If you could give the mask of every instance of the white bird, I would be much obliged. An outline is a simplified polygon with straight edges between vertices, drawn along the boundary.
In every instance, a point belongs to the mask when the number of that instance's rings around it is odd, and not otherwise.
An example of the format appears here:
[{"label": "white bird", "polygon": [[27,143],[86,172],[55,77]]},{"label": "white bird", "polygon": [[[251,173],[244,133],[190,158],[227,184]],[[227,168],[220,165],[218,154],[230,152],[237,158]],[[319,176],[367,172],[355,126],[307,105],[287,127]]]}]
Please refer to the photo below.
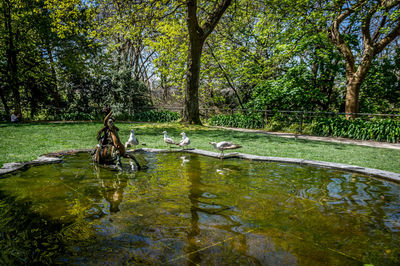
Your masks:
[{"label": "white bird", "polygon": [[223,141],[221,142],[217,142],[219,143],[213,142],[209,142],[209,144],[212,144],[216,150],[217,149],[221,151],[220,157],[222,155],[223,155],[224,150],[237,149],[243,147],[237,144],[232,143],[232,142]]},{"label": "white bird", "polygon": [[187,135],[183,132],[179,134],[182,136],[182,140],[178,143],[180,144],[176,144],[180,147],[183,147],[189,145],[190,143],[190,139],[186,136]]},{"label": "white bird", "polygon": [[163,131],[164,137],[164,141],[167,145],[171,145],[174,144],[175,146],[176,142],[171,138],[169,137],[168,136],[166,131]]},{"label": "white bird", "polygon": [[130,135],[128,140],[125,144],[125,148],[129,147],[130,146],[135,146],[139,144],[139,142],[134,133],[134,131],[132,128],[130,131]]}]

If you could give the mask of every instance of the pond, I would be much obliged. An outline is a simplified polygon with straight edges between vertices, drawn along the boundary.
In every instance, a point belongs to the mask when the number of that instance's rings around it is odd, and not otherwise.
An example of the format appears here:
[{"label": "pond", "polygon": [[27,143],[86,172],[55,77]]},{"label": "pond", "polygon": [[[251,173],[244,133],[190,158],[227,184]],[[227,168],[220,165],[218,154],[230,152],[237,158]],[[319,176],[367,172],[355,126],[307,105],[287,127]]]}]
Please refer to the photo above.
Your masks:
[{"label": "pond", "polygon": [[139,161],[148,165],[148,170],[136,172],[127,171],[121,172],[95,167],[87,153],[65,156],[63,163],[36,166],[0,179],[0,264],[32,263],[95,264],[238,265],[360,265],[368,263],[379,265],[392,265],[400,263],[400,185],[360,175],[300,165],[251,161],[236,159],[223,160],[187,153],[141,153],[136,155]]}]

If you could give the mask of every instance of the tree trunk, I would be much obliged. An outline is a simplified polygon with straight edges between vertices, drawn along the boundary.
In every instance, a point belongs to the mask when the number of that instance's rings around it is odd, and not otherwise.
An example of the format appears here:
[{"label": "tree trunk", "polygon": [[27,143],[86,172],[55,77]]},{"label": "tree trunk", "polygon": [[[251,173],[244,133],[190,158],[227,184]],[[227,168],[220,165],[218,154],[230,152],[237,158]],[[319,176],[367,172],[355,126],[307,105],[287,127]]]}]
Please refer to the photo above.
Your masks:
[{"label": "tree trunk", "polygon": [[202,26],[199,25],[197,15],[197,0],[186,0],[187,10],[187,21],[189,36],[189,46],[187,66],[187,80],[185,92],[185,105],[183,121],[192,124],[201,124],[199,113],[199,98],[198,94],[200,74],[201,56],[204,42],[213,30],[224,13],[230,4],[232,0],[223,0],[215,9],[213,13],[209,15],[205,22]]},{"label": "tree trunk", "polygon": [[48,53],[50,64],[52,78],[52,82],[51,82],[53,86],[52,91],[54,103],[56,114],[60,114],[60,96],[58,90],[58,85],[57,77],[55,69],[53,56],[52,51],[49,44],[47,42],[46,48]]},{"label": "tree trunk", "polygon": [[7,101],[3,92],[3,90],[0,90],[0,95],[2,103],[3,104],[6,115],[9,119],[10,116],[10,109],[7,103]]},{"label": "tree trunk", "polygon": [[190,124],[201,124],[199,113],[199,96],[198,92],[200,76],[201,58],[203,43],[201,40],[196,40],[195,42],[191,43],[189,49],[188,60],[187,79],[185,93],[185,100],[184,121]]},{"label": "tree trunk", "polygon": [[361,84],[362,82],[357,78],[352,75],[347,75],[346,95],[345,106],[346,119],[353,118],[355,118],[355,114],[358,113],[359,107],[359,95]]},{"label": "tree trunk", "polygon": [[7,59],[8,81],[8,85],[13,93],[14,101],[14,111],[22,116],[21,103],[20,93],[19,91],[18,72],[17,55],[17,51],[14,45],[14,34],[12,30],[11,5],[10,1],[8,0],[4,6],[5,28],[8,34],[6,38],[7,45],[6,52]]},{"label": "tree trunk", "polygon": [[360,89],[363,82],[367,75],[368,71],[370,67],[375,54],[375,50],[371,47],[365,47],[364,50],[360,65],[358,67],[356,72],[351,71],[351,68],[348,67],[346,70],[346,101],[345,110],[347,119],[352,119],[356,118],[356,115],[359,111],[359,99]]}]

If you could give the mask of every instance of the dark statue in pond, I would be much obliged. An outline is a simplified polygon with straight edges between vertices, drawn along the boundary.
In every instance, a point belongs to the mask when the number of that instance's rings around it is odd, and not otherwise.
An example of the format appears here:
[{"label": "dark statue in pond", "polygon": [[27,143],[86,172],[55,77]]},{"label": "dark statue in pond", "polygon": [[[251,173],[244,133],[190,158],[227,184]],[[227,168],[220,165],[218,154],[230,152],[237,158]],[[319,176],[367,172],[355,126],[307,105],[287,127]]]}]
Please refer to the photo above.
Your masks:
[{"label": "dark statue in pond", "polygon": [[119,129],[115,126],[113,118],[111,116],[113,111],[108,107],[104,107],[103,111],[106,115],[104,119],[104,126],[98,131],[97,136],[98,143],[95,148],[93,156],[93,160],[99,164],[112,165],[116,164],[120,168],[122,169],[121,156],[125,158],[129,158],[133,160],[137,166],[138,170],[142,169],[140,165],[134,156],[127,153],[124,145],[120,141],[118,133]]}]

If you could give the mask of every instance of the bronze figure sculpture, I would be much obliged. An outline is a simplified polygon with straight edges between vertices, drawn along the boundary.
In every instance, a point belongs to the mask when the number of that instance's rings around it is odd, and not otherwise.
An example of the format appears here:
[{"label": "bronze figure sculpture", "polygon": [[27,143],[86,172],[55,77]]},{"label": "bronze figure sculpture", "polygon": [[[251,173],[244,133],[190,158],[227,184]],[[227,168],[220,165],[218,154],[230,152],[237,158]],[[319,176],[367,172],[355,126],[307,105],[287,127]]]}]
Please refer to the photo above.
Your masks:
[{"label": "bronze figure sculpture", "polygon": [[93,159],[96,163],[108,165],[115,164],[120,168],[122,168],[121,157],[132,159],[135,163],[139,171],[141,168],[141,166],[133,155],[127,153],[124,145],[120,141],[118,133],[119,129],[115,126],[113,118],[111,116],[113,111],[109,108],[105,108],[102,110],[109,114],[107,114],[104,119],[104,126],[98,131],[97,136],[98,143],[95,148],[93,156]]}]

